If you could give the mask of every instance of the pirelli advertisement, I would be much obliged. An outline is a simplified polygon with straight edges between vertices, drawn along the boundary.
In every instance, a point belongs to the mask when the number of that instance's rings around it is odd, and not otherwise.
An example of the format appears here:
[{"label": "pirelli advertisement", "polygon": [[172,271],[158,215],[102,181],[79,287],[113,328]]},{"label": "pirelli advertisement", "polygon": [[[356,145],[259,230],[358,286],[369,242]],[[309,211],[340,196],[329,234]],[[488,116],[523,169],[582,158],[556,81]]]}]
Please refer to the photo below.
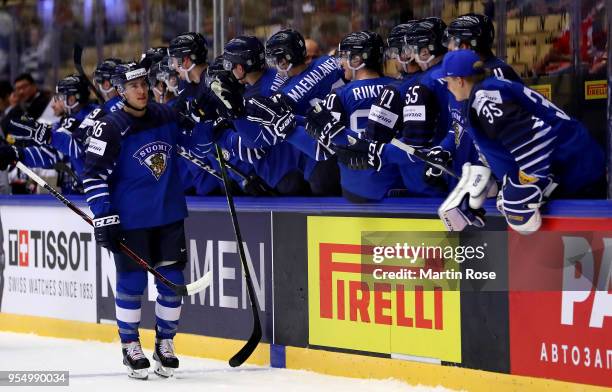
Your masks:
[{"label": "pirelli advertisement", "polygon": [[[461,315],[459,290],[449,290],[445,287],[430,285],[424,280],[416,280],[411,286],[405,279],[377,281],[376,276],[384,272],[367,273],[368,264],[363,262],[363,255],[372,255],[373,248],[362,243],[363,232],[444,231],[442,224],[438,219],[404,219],[353,217],[325,217],[309,216],[307,220],[308,252],[308,288],[309,344],[314,345],[386,354],[399,357],[415,357],[436,362],[444,361],[461,362]],[[422,265],[418,261],[410,271],[418,270]]]}]

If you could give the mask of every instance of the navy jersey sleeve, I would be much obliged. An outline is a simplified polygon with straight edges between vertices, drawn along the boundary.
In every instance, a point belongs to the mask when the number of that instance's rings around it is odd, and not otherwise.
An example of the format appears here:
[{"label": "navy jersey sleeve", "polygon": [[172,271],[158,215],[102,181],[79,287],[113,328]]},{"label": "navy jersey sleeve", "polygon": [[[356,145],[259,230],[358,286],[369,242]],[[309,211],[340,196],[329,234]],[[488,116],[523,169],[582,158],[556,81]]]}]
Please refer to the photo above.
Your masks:
[{"label": "navy jersey sleeve", "polygon": [[434,91],[424,84],[419,83],[408,88],[404,97],[404,104],[402,112],[403,120],[402,138],[409,144],[417,146],[425,146],[431,140],[438,125],[438,119],[441,109],[436,95]]},{"label": "navy jersey sleeve", "polygon": [[59,127],[53,131],[50,144],[65,155],[73,159],[76,159],[82,156],[83,150],[81,145],[74,136],[78,130],[80,123],[82,123],[73,117],[67,117],[60,122]]},{"label": "navy jersey sleeve", "polygon": [[234,129],[238,132],[243,139],[245,144],[252,148],[257,148],[261,147],[272,146],[276,144],[280,141],[272,131],[257,123],[242,118],[240,119],[233,120]]},{"label": "navy jersey sleeve", "polygon": [[403,122],[403,104],[404,100],[401,93],[393,83],[384,88],[378,97],[376,102],[371,106],[368,118],[368,124],[366,130],[366,137],[371,140],[383,142],[389,142],[392,138],[396,137],[402,128]]},{"label": "navy jersey sleeve", "polygon": [[94,216],[102,216],[111,213],[109,185],[108,180],[114,169],[120,150],[122,130],[112,121],[107,118],[99,121],[94,125],[92,134],[86,154],[83,184],[87,202]]},{"label": "navy jersey sleeve", "polygon": [[58,152],[52,147],[47,145],[42,145],[40,146],[33,146],[22,148],[21,150],[23,158],[22,161],[25,166],[36,168],[52,168],[59,159],[60,161],[60,156]]}]

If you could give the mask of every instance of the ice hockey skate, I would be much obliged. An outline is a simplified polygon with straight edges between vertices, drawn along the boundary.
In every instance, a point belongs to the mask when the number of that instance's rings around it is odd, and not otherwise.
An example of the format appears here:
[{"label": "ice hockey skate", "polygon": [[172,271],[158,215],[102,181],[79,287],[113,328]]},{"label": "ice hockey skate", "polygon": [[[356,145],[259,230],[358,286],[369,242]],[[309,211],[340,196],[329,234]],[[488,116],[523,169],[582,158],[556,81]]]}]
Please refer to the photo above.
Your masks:
[{"label": "ice hockey skate", "polygon": [[155,350],[153,356],[155,363],[154,371],[158,376],[166,378],[174,376],[174,371],[179,365],[179,361],[174,352],[174,344],[172,339],[156,339]]},{"label": "ice hockey skate", "polygon": [[127,368],[128,372],[128,376],[132,378],[146,380],[148,377],[148,368],[151,366],[143,351],[139,341],[133,341],[128,343],[122,343],[123,363]]}]

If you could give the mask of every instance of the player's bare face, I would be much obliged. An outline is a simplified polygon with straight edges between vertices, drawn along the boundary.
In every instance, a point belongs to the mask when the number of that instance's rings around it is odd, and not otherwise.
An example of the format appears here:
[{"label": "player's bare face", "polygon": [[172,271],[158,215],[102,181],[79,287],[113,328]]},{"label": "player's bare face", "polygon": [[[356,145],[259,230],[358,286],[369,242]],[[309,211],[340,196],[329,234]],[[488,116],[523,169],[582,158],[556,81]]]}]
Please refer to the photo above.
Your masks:
[{"label": "player's bare face", "polygon": [[463,101],[469,98],[469,95],[471,91],[471,85],[464,78],[456,77],[446,77],[447,85],[448,90],[450,91],[458,102]]},{"label": "player's bare face", "polygon": [[244,68],[241,64],[236,64],[232,69],[231,71],[233,75],[241,84],[245,84],[246,82],[244,79],[246,75]]},{"label": "player's bare face", "polygon": [[144,78],[140,78],[132,81],[127,82],[125,85],[125,97],[128,103],[132,106],[137,109],[143,109],[146,107],[148,100],[148,85]]},{"label": "player's bare face", "polygon": [[52,109],[55,116],[60,117],[65,113],[65,108],[63,100],[61,99],[56,95],[57,96],[54,96],[52,101],[51,104]]}]

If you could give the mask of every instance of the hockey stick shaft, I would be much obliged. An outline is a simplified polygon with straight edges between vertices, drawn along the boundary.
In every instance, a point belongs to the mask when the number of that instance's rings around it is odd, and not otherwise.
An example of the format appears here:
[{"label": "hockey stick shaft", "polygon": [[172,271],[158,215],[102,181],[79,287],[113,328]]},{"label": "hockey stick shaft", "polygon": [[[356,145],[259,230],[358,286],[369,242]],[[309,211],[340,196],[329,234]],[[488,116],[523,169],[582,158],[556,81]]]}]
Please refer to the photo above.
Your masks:
[{"label": "hockey stick shaft", "polygon": [[223,179],[213,168],[191,154],[187,150],[180,146],[178,146],[178,154],[182,157],[194,164],[194,165],[207,172],[219,180],[223,181]]},{"label": "hockey stick shaft", "polygon": [[[242,171],[232,164],[226,160],[224,160],[226,167],[233,171],[233,172],[244,180],[248,181],[250,180]],[[272,196],[276,196],[278,195],[276,191],[268,186],[262,179],[260,183],[267,193]]]},{"label": "hockey stick shaft", "polygon": [[[162,275],[152,267],[123,243],[120,243],[120,249],[128,256],[142,267],[152,274],[160,281],[171,289],[177,294],[182,296],[191,295],[203,290],[209,286],[212,277],[210,271],[196,281],[187,285],[180,285],[172,282]],[[88,215],[57,191],[30,169],[22,163],[18,161],[15,166],[27,175],[40,186],[48,191],[61,202],[78,215],[89,224],[93,226],[93,221]]]},{"label": "hockey stick shaft", "polygon": [[459,178],[459,176],[450,169],[445,166],[433,161],[425,154],[411,146],[402,142],[395,138],[391,140],[391,144],[395,146],[409,154],[421,160],[427,164],[442,171],[447,174],[455,178]]},{"label": "hockey stick shaft", "polygon": [[101,93],[92,82],[85,72],[82,65],[82,58],[83,48],[80,44],[76,43],[74,45],[73,59],[75,67],[77,71],[86,81],[91,90],[92,90],[100,102],[102,105],[106,100]]},{"label": "hockey stick shaft", "polygon": [[[198,167],[203,170],[204,170],[213,176],[223,182],[222,176],[217,173],[211,166],[205,163],[199,159],[195,157],[183,147],[178,146],[178,154]],[[224,160],[226,167],[231,170],[244,180],[249,181],[250,179],[236,167],[227,161]],[[269,187],[262,180],[260,183],[268,194],[273,196],[277,195],[276,191]]]},{"label": "hockey stick shaft", "polygon": [[215,144],[216,151],[221,169],[221,175],[223,179],[227,201],[238,246],[239,256],[242,264],[249,297],[254,320],[253,329],[251,335],[246,343],[229,361],[230,366],[235,367],[239,366],[246,361],[258,345],[262,335],[262,329],[258,311],[259,307],[251,276],[243,247],[243,242],[236,213],[233,199],[229,187],[229,180],[227,174],[225,161],[220,147]]}]

